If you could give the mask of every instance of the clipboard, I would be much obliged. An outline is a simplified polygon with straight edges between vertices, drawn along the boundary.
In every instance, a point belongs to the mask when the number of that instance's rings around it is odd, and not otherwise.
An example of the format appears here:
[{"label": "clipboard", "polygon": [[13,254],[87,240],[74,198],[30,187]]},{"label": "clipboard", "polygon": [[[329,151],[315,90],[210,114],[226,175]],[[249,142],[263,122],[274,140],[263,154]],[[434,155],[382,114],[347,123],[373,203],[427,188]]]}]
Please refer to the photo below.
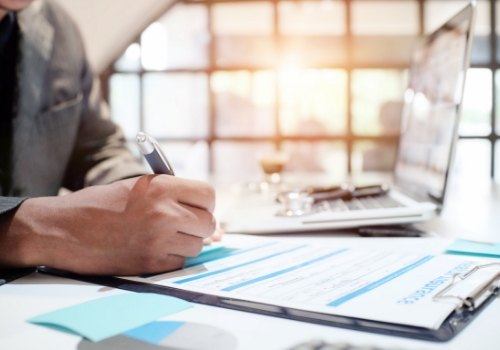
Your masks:
[{"label": "clipboard", "polygon": [[458,300],[459,304],[438,329],[432,329],[344,316],[315,312],[234,298],[230,298],[190,291],[178,288],[130,280],[118,277],[96,276],[86,276],[67,272],[46,267],[38,267],[39,272],[129,291],[143,293],[157,293],[180,298],[190,302],[276,317],[328,326],[375,333],[385,335],[403,337],[429,341],[442,342],[449,341],[462,331],[475,318],[500,294],[500,269],[493,277],[486,280],[474,288],[471,294],[465,297],[453,294],[452,289],[460,283],[466,283],[468,279],[479,271],[492,267],[500,267],[500,263],[491,263],[482,265],[477,265],[465,274],[455,274],[447,285],[434,295],[433,300],[437,302],[448,300]]}]

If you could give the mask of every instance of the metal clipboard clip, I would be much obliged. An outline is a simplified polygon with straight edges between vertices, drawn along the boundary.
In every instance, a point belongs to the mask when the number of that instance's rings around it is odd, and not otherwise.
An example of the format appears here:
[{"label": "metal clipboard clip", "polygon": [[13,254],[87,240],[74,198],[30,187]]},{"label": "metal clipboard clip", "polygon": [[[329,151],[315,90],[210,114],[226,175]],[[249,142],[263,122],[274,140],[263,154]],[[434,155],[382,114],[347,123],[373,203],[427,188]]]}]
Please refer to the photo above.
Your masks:
[{"label": "metal clipboard clip", "polygon": [[[440,291],[433,297],[433,301],[439,302],[440,301],[450,300],[459,301],[456,311],[474,311],[493,295],[496,295],[500,291],[500,263],[488,263],[490,264],[478,265],[476,266],[469,271],[463,274],[454,274],[449,284]],[[482,282],[475,287],[468,296],[464,297],[456,294],[447,294],[461,282],[466,280],[475,274],[479,271],[492,267],[497,267],[499,270],[491,277]]]}]

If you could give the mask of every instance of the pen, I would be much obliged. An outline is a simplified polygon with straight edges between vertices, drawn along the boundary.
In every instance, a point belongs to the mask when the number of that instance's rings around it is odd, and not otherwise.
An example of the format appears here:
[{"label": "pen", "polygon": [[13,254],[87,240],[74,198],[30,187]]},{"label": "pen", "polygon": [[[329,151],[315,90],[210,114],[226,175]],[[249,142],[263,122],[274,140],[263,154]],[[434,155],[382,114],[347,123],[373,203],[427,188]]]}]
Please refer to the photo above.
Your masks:
[{"label": "pen", "polygon": [[391,236],[414,237],[420,237],[425,235],[425,232],[418,229],[414,227],[402,225],[398,225],[390,226],[383,225],[381,226],[371,226],[361,227],[356,230],[358,234],[363,237],[381,237],[385,236],[389,237]]},{"label": "pen", "polygon": [[[151,136],[144,132],[139,132],[136,136],[136,141],[141,152],[143,154],[151,168],[155,174],[165,174],[175,176],[174,171],[168,160],[161,150],[161,149],[157,141]],[[204,239],[204,244],[207,245],[211,244],[210,238]]]},{"label": "pen", "polygon": [[175,176],[174,171],[168,160],[161,150],[159,145],[157,141],[151,136],[143,132],[139,132],[136,137],[136,141],[141,152],[146,159],[149,165],[155,174],[165,174]]}]

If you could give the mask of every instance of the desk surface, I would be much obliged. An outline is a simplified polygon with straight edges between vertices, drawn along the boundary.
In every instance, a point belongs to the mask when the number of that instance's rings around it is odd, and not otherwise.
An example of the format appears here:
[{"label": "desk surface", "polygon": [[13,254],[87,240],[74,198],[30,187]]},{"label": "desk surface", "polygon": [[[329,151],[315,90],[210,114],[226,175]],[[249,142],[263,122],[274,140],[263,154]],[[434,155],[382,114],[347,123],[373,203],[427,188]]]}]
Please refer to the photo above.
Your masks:
[{"label": "desk surface", "polygon": [[[358,345],[373,345],[390,349],[448,349],[459,350],[474,349],[491,350],[500,348],[500,332],[496,332],[494,325],[498,323],[500,312],[500,301],[495,301],[461,333],[451,341],[446,343],[434,343],[379,335],[305,323],[200,305],[165,318],[165,320],[181,320],[208,324],[220,328],[233,335],[238,339],[238,349],[286,349],[301,342],[313,339],[321,339],[333,342],[346,342]],[[108,288],[40,274],[34,274],[0,287],[0,349],[76,349],[81,338],[26,323],[26,319],[45,312],[96,298],[124,292]],[[500,232],[496,232],[500,218],[500,185],[485,184],[470,190],[458,187],[451,187],[447,205],[440,218],[421,226],[434,231],[444,238],[369,238],[373,242],[385,247],[389,244],[393,247],[412,245],[416,249],[443,250],[455,236],[481,240],[500,240]],[[358,240],[362,242],[365,238],[320,235],[306,239],[317,240],[337,240],[340,244],[344,240]],[[295,235],[286,239],[304,239],[303,236]],[[228,240],[237,240],[239,236],[228,236]]]},{"label": "desk surface", "polygon": [[440,217],[422,225],[423,228],[437,232],[441,237],[456,238],[463,238],[481,241],[500,242],[500,206],[500,184],[489,182],[469,184],[463,181],[455,180],[450,185],[446,199],[446,203]]}]

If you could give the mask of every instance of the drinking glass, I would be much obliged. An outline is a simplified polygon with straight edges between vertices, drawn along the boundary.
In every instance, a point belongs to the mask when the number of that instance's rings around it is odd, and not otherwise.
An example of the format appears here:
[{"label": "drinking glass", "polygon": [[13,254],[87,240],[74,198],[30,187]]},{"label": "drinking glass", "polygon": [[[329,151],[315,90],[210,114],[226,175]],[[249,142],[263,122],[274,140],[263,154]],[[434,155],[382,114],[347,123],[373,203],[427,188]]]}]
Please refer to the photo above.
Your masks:
[{"label": "drinking glass", "polygon": [[289,155],[283,152],[273,152],[264,154],[259,157],[259,163],[264,174],[264,180],[261,185],[261,189],[266,189],[273,186],[279,186],[282,182],[282,173],[289,159]]}]

